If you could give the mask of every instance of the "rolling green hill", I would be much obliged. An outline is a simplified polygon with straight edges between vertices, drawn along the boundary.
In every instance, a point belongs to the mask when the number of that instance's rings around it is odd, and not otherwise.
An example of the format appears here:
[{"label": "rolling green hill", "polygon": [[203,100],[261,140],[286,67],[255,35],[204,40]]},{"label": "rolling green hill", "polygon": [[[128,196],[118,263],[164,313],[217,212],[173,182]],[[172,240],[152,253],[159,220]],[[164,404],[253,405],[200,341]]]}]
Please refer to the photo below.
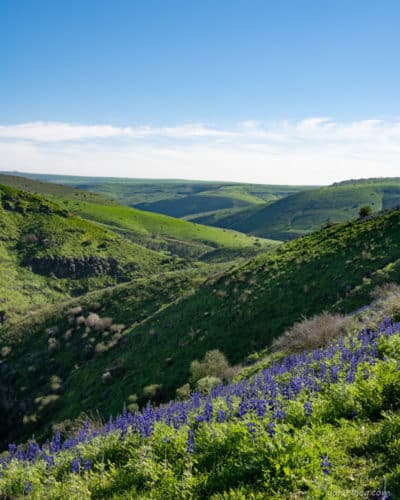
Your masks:
[{"label": "rolling green hill", "polygon": [[343,222],[357,216],[361,206],[369,205],[374,212],[400,205],[400,179],[394,178],[387,179],[370,179],[355,181],[348,181],[321,188],[304,191],[291,195],[259,208],[251,208],[214,220],[212,215],[194,219],[199,223],[208,224],[229,228],[266,238],[288,240],[318,229],[324,224],[332,222]]},{"label": "rolling green hill", "polygon": [[[151,386],[157,400],[164,400],[174,395],[176,388],[188,381],[190,363],[212,349],[220,349],[232,364],[241,363],[268,345],[287,328],[304,316],[308,317],[325,310],[346,312],[354,310],[370,301],[370,293],[376,286],[389,281],[400,282],[400,211],[389,211],[376,217],[346,223],[325,229],[293,241],[205,282],[196,281],[182,287],[183,293],[167,294],[168,276],[153,285],[149,282],[144,286],[161,292],[162,296],[156,298],[144,291],[143,301],[151,300],[151,308],[147,310],[137,297],[138,308],[118,316],[116,309],[126,299],[118,298],[118,291],[99,299],[96,308],[88,301],[78,314],[84,317],[78,321],[70,311],[58,311],[53,317],[48,310],[44,318],[28,317],[24,327],[29,334],[18,336],[18,325],[12,324],[2,332],[2,343],[6,356],[1,368],[3,384],[17,391],[8,394],[9,400],[18,401],[8,413],[14,428],[23,433],[45,428],[56,422],[77,417],[83,411],[118,412],[131,395],[136,394],[142,404],[148,397],[146,387]],[[117,331],[113,333],[108,319],[103,326],[96,327],[97,321],[112,317],[126,324],[123,333]],[[49,380],[62,380],[62,392],[54,391]],[[135,296],[137,285],[125,288],[125,294]],[[49,348],[49,335],[45,330],[54,327],[50,334],[56,347]],[[89,318],[91,311],[101,316],[91,325]],[[2,428],[5,435],[11,431],[5,423]]]},{"label": "rolling green hill", "polygon": [[70,296],[81,294],[91,290],[169,268],[164,255],[140,246],[110,230],[76,216],[61,206],[40,196],[30,194],[0,184],[0,307],[10,318],[32,308]]},{"label": "rolling green hill", "polygon": [[212,253],[217,249],[219,257],[222,249],[226,250],[227,260],[242,255],[246,257],[254,255],[262,248],[267,248],[278,244],[271,241],[245,235],[235,231],[201,225],[120,205],[101,196],[78,189],[28,179],[17,176],[0,175],[0,181],[5,184],[34,193],[38,193],[55,201],[66,209],[86,219],[94,221],[122,234],[137,243],[157,251],[166,251],[182,257],[200,258],[204,255],[209,260]]},{"label": "rolling green hill", "polygon": [[105,178],[66,176],[24,173],[19,175],[36,180],[67,185],[100,194],[125,205],[138,208],[179,218],[191,219],[195,222],[201,222],[196,220],[196,216],[211,215],[217,218],[234,213],[238,210],[249,207],[255,207],[269,203],[297,192],[311,188],[306,186],[289,186],[246,184],[223,182],[175,180]]}]

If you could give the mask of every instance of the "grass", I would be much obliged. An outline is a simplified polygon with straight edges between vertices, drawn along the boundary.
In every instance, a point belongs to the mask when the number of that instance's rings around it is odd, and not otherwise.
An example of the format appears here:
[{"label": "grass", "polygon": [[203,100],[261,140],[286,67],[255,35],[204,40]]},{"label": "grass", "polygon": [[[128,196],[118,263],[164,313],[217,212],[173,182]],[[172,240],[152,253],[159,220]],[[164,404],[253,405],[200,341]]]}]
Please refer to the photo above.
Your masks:
[{"label": "grass", "polygon": [[102,224],[113,231],[117,231],[138,244],[154,250],[167,252],[186,258],[199,258],[205,253],[210,260],[210,254],[214,249],[241,250],[244,256],[251,256],[261,248],[270,248],[278,243],[255,237],[251,237],[235,231],[205,226],[175,219],[167,216],[144,211],[117,204],[96,195],[80,190],[53,184],[40,182],[16,176],[3,176],[0,180],[9,185],[44,195],[56,202],[67,210],[76,214],[83,218]]},{"label": "grass", "polygon": [[359,181],[350,181],[326,187],[299,192],[276,201],[263,207],[251,207],[231,216],[229,215],[216,221],[203,218],[197,221],[204,223],[214,223],[218,226],[234,229],[267,238],[288,240],[319,229],[323,224],[344,222],[357,216],[360,208],[365,205],[370,205],[374,212],[400,205],[400,179],[388,179],[370,179]]},{"label": "grass", "polygon": [[[101,414],[118,412],[131,394],[136,394],[140,403],[145,403],[144,388],[152,384],[161,384],[160,399],[165,400],[174,396],[176,389],[188,381],[190,363],[196,359],[201,359],[210,349],[218,349],[224,353],[231,364],[245,363],[303,316],[310,317],[325,310],[344,313],[354,310],[370,301],[370,293],[377,286],[388,281],[400,282],[400,211],[393,211],[362,221],[358,220],[329,228],[288,243],[273,252],[266,253],[232,269],[171,297],[165,291],[168,281],[156,285],[155,290],[162,290],[165,296],[155,299],[155,308],[142,316],[139,321],[131,317],[124,332],[123,341],[115,343],[98,355],[83,360],[85,347],[91,335],[84,337],[85,329],[77,330],[76,346],[72,351],[62,339],[59,352],[48,354],[47,338],[43,333],[50,323],[36,325],[30,337],[20,344],[12,346],[13,352],[8,358],[4,374],[5,380],[28,379],[27,364],[17,362],[29,358],[37,371],[27,395],[14,395],[18,399],[31,401],[44,390],[36,380],[48,380],[48,366],[64,368],[68,356],[68,366],[78,364],[79,368],[66,374],[55,373],[65,379],[64,391],[52,413],[54,421],[75,418],[82,412],[97,408]],[[112,316],[116,313],[109,309],[110,305],[106,300],[100,310],[101,316]],[[111,367],[119,374],[101,383],[101,376]],[[63,333],[68,327],[67,318],[56,317],[55,321]],[[60,359],[52,365],[43,361],[51,358]],[[91,341],[97,344],[102,339],[96,337]],[[21,415],[13,417],[13,422],[19,421]]]},{"label": "grass", "polygon": [[210,211],[218,217],[221,211],[232,213],[235,209],[244,207],[255,206],[272,201],[307,188],[303,186],[283,186],[230,183],[226,182],[146,179],[127,179],[65,176],[23,173],[24,177],[72,186],[99,194],[125,205],[180,218],[191,216],[192,217]]},{"label": "grass", "polygon": [[[1,223],[0,236],[0,270],[2,278],[0,284],[0,298],[1,308],[11,317],[43,304],[56,301],[64,297],[80,294],[100,286],[105,286],[153,272],[158,272],[163,268],[169,267],[164,255],[140,246],[108,229],[75,216],[58,205],[39,196],[30,194],[4,186],[0,186],[0,219]],[[76,265],[88,258],[94,258],[103,264],[113,258],[119,267],[112,274],[108,271],[72,279],[60,279],[54,274],[56,267],[51,265],[51,260],[65,266],[70,262]],[[39,272],[33,272],[37,266],[42,263]]]},{"label": "grass", "polygon": [[[263,379],[268,388],[268,376],[265,371],[256,372],[256,377],[237,383],[241,396],[224,397],[222,387],[207,399],[199,400],[200,409],[192,408],[196,397],[177,406],[178,414],[183,414],[186,403],[191,407],[186,419],[176,426],[160,421],[156,423],[147,437],[123,422],[135,422],[134,417],[122,416],[112,431],[107,431],[94,421],[78,435],[77,431],[69,435],[76,438],[77,444],[71,448],[46,454],[54,458],[51,466],[42,458],[28,464],[15,459],[5,465],[0,481],[0,491],[7,497],[78,499],[83,498],[197,499],[208,498],[216,500],[230,499],[335,498],[351,499],[361,496],[400,497],[399,481],[400,399],[400,335],[395,333],[388,337],[384,334],[370,347],[376,351],[372,360],[360,362],[349,379],[350,358],[362,345],[362,337],[353,334],[351,338],[344,338],[339,346],[331,345],[326,352],[317,351],[312,366],[313,376],[320,388],[316,391],[309,388],[307,383],[287,398],[283,394],[277,396],[279,415],[267,406],[261,413],[251,405],[262,401]],[[328,372],[345,358],[338,381],[323,377],[321,357]],[[273,379],[282,384],[293,374],[276,375]],[[257,393],[257,400],[246,397],[246,387]],[[278,364],[272,360],[266,367],[270,374]],[[96,438],[86,438],[94,427],[99,433]],[[282,362],[294,362],[286,358]],[[200,415],[204,421],[195,418]]]}]

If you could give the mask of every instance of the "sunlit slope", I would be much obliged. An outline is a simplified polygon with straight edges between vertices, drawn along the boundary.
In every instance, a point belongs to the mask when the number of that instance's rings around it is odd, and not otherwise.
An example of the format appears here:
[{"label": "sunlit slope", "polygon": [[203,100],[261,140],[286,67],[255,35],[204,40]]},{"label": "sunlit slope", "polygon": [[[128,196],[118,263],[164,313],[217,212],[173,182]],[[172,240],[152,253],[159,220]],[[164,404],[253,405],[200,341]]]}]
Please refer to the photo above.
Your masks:
[{"label": "sunlit slope", "polygon": [[271,247],[277,243],[254,237],[250,237],[239,232],[195,224],[160,214],[152,213],[121,205],[94,194],[85,191],[48,183],[40,182],[15,176],[5,176],[0,178],[6,184],[21,187],[32,192],[40,193],[52,199],[70,211],[82,217],[104,225],[118,231],[140,244],[156,250],[164,250],[185,257],[199,257],[216,249],[239,250],[252,254],[258,252],[261,247]]},{"label": "sunlit slope", "polygon": [[112,231],[76,216],[59,205],[42,197],[0,185],[0,271],[1,275],[0,290],[1,309],[10,317],[41,304],[54,301],[66,296],[79,294],[99,286],[104,286],[138,276],[158,271],[164,267],[165,256],[136,244]]},{"label": "sunlit slope", "polygon": [[208,218],[197,219],[203,223],[213,223],[221,227],[225,227],[268,238],[288,240],[318,229],[324,224],[335,222],[343,222],[357,216],[360,208],[365,205],[369,205],[374,212],[384,209],[400,205],[400,179],[373,179],[362,181],[349,181],[326,187],[300,192],[274,202],[264,207],[246,209],[236,214],[215,220]]},{"label": "sunlit slope", "polygon": [[132,179],[68,176],[24,173],[16,175],[36,180],[66,185],[99,194],[122,204],[179,218],[184,218],[203,223],[195,217],[201,217],[205,214],[213,215],[217,218],[234,213],[238,210],[250,207],[255,207],[278,200],[291,194],[310,188],[306,186],[289,186],[236,183],[207,181],[198,181],[163,179]]}]

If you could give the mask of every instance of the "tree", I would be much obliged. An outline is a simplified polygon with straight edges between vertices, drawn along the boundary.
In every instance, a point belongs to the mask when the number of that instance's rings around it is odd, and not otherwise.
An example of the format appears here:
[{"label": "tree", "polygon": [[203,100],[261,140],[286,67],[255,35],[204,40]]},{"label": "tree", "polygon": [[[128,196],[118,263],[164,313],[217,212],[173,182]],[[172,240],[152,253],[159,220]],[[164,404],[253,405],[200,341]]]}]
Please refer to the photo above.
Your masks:
[{"label": "tree", "polygon": [[371,214],[372,210],[370,206],[369,205],[365,205],[360,207],[359,214],[360,218],[364,218]]}]

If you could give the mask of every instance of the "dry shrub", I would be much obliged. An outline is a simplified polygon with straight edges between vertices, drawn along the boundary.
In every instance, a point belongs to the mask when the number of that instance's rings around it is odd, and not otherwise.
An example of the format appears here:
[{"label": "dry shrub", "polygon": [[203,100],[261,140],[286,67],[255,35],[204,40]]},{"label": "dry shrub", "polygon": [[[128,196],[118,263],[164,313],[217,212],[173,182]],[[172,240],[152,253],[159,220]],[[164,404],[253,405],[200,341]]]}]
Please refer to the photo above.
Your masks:
[{"label": "dry shrub", "polygon": [[385,283],[385,284],[376,288],[371,294],[374,299],[378,301],[379,300],[385,300],[392,297],[396,298],[400,301],[400,285],[399,285],[395,283]]},{"label": "dry shrub", "polygon": [[345,316],[324,312],[309,319],[306,318],[301,321],[296,323],[281,336],[274,341],[273,346],[273,350],[286,350],[294,352],[318,348],[327,344],[331,341],[339,337],[345,333],[345,327],[348,320]]},{"label": "dry shrub", "polygon": [[114,324],[110,326],[110,331],[113,333],[118,333],[122,332],[122,331],[125,327],[125,325],[121,324]]},{"label": "dry shrub", "polygon": [[66,340],[70,340],[73,334],[74,329],[68,329],[64,334],[64,339]]},{"label": "dry shrub", "polygon": [[71,308],[67,311],[67,315],[70,316],[77,316],[81,314],[82,312],[82,307],[80,306],[76,306]]},{"label": "dry shrub", "polygon": [[56,375],[52,375],[50,379],[50,387],[53,392],[57,392],[57,391],[61,390],[62,386],[62,381],[60,377]]},{"label": "dry shrub", "polygon": [[95,353],[97,354],[101,354],[107,351],[110,348],[103,342],[99,342],[95,347]]},{"label": "dry shrub", "polygon": [[83,315],[76,317],[75,322],[75,323],[78,328],[85,324],[85,320],[86,321],[84,316]]},{"label": "dry shrub", "polygon": [[110,329],[112,325],[112,318],[108,317],[103,317],[105,318],[98,318],[100,319],[96,322],[94,327],[96,331],[101,332],[105,331]]},{"label": "dry shrub", "polygon": [[1,348],[1,356],[3,357],[7,357],[12,351],[12,350],[9,346],[5,346]]},{"label": "dry shrub", "polygon": [[54,352],[58,349],[59,345],[57,340],[53,337],[50,337],[48,340],[48,349],[49,353],[53,353]]},{"label": "dry shrub", "polygon": [[86,319],[86,325],[90,328],[95,328],[97,324],[100,320],[100,316],[95,313],[90,313]]},{"label": "dry shrub", "polygon": [[39,412],[40,411],[44,411],[43,410],[50,405],[54,404],[60,397],[59,395],[51,394],[49,395],[35,398],[34,402],[38,407]]},{"label": "dry shrub", "polygon": [[113,378],[112,377],[111,373],[108,370],[104,372],[101,377],[101,381],[104,383],[106,383]]},{"label": "dry shrub", "polygon": [[57,335],[58,335],[59,331],[59,327],[57,326],[53,326],[46,329],[46,333],[49,337],[53,337]]},{"label": "dry shrub", "polygon": [[390,317],[395,321],[400,321],[400,285],[393,283],[387,283],[376,288],[371,295],[374,300],[369,309],[360,314],[366,327],[370,329],[374,329],[378,328],[380,324],[386,317]]}]

